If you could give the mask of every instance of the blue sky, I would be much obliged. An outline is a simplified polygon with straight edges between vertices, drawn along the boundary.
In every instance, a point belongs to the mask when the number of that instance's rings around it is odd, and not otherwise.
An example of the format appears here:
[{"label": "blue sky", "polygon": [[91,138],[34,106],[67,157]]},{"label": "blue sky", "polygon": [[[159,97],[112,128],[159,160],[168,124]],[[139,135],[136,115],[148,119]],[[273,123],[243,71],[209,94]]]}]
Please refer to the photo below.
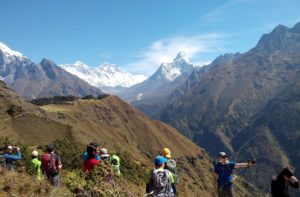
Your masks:
[{"label": "blue sky", "polygon": [[300,0],[215,0],[211,1],[197,0],[94,0],[25,0],[0,0],[0,16],[1,20],[0,41],[14,50],[19,51],[37,63],[44,57],[52,60],[58,64],[73,63],[78,59],[91,66],[97,66],[105,61],[116,64],[129,72],[148,75],[152,74],[157,68],[161,62],[170,62],[179,51],[185,51],[191,62],[202,64],[211,61],[218,55],[230,52],[244,52],[255,46],[262,34],[270,32],[276,25],[281,24],[291,27],[300,20]]}]

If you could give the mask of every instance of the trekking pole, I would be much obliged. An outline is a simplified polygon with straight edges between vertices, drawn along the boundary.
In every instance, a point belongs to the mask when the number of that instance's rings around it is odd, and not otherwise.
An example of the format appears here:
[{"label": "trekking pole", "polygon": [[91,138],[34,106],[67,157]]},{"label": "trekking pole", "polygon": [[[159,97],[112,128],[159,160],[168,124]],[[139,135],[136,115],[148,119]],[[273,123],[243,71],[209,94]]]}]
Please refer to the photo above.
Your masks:
[{"label": "trekking pole", "polygon": [[153,191],[149,193],[147,193],[142,197],[145,197],[153,195],[154,191]]}]

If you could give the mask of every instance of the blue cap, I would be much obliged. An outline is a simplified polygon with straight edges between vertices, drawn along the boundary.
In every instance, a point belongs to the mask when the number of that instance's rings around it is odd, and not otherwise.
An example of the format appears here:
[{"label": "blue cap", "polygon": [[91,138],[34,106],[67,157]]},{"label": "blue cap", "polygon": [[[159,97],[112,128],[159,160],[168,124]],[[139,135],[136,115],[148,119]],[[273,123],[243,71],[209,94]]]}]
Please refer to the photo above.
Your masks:
[{"label": "blue cap", "polygon": [[168,161],[167,158],[166,158],[162,156],[156,156],[155,160],[155,164],[158,165],[162,165],[162,164],[167,162]]}]

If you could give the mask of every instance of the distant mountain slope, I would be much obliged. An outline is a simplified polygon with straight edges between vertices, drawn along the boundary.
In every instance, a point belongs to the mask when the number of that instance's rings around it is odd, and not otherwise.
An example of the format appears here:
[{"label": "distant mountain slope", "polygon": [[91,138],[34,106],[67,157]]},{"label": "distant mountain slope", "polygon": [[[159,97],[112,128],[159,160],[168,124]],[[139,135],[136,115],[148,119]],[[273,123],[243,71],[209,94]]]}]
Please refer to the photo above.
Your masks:
[{"label": "distant mountain slope", "polygon": [[[299,140],[299,127],[293,120],[298,117],[297,93],[300,89],[295,85],[299,79],[300,65],[300,22],[292,28],[279,25],[269,34],[263,35],[256,47],[243,54],[228,55],[218,58],[209,66],[210,68],[205,75],[195,74],[199,78],[189,79],[192,83],[186,82],[183,87],[172,94],[167,105],[161,112],[161,120],[168,122],[199,145],[203,147],[213,155],[219,151],[224,150],[240,158],[256,157],[258,161],[257,172],[250,176],[258,186],[265,189],[269,188],[269,181],[272,174],[289,163],[299,170],[299,147],[295,146]],[[291,151],[291,146],[296,149]],[[257,174],[263,175],[257,178]],[[295,115],[292,119],[291,114]]]},{"label": "distant mountain slope", "polygon": [[[101,100],[81,100],[70,103],[66,105],[48,105],[41,107],[35,106],[24,101],[8,89],[4,83],[0,83],[0,137],[9,136],[21,141],[23,143],[31,145],[36,144],[44,144],[56,139],[68,138],[68,139],[81,144],[86,144],[92,141],[97,141],[109,150],[114,150],[118,147],[130,152],[136,160],[151,169],[153,165],[153,158],[162,147],[170,147],[172,151],[173,155],[177,159],[180,170],[181,181],[179,191],[182,196],[212,196],[213,192],[211,183],[212,177],[210,170],[212,166],[206,153],[192,142],[180,134],[172,127],[159,121],[152,120],[117,97],[111,96]],[[238,188],[239,197],[248,192],[250,196],[254,196],[258,193],[254,189],[251,195],[249,192],[252,187],[242,182]]]},{"label": "distant mountain slope", "polygon": [[56,64],[49,60],[44,59],[38,64],[33,63],[31,60],[24,56],[20,53],[10,49],[4,44],[0,43],[0,80],[5,81],[7,85],[13,89],[19,94],[23,97],[27,99],[31,99],[39,97],[49,97],[57,95],[70,95],[79,96],[92,95],[96,96],[103,93],[98,89],[91,86],[87,83],[75,76],[67,72],[56,65]]},{"label": "distant mountain slope", "polygon": [[108,93],[116,93],[122,91],[127,88],[138,83],[140,83],[146,79],[146,77],[142,75],[133,75],[124,71],[120,70],[117,66],[113,64],[105,63],[95,68],[90,67],[83,63],[78,61],[73,64],[69,64],[61,65],[60,66],[67,71],[77,76],[87,82],[91,85],[99,88],[104,91]]}]

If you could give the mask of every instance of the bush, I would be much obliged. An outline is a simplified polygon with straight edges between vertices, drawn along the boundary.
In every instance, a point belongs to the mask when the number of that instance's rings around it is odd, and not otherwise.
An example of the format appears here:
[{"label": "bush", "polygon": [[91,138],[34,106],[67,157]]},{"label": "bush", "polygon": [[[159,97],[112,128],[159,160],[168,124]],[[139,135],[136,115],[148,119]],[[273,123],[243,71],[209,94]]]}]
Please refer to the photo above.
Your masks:
[{"label": "bush", "polygon": [[119,149],[116,154],[117,155],[120,157],[120,161],[121,165],[120,167],[121,173],[125,178],[135,183],[136,184],[141,185],[145,183],[146,179],[147,172],[145,168],[146,167],[144,167],[133,159],[133,157],[130,153],[126,151],[122,151]]},{"label": "bush", "polygon": [[94,99],[96,98],[92,95],[87,95],[81,98],[84,100]]},{"label": "bush", "polygon": [[95,168],[92,172],[86,173],[77,170],[77,171],[70,172],[68,173],[66,182],[67,186],[71,191],[77,195],[105,197],[110,196],[114,197],[115,196],[129,196],[129,193],[126,192],[127,188],[125,183],[120,177],[114,176],[112,170],[111,165],[107,164],[101,164]]},{"label": "bush", "polygon": [[67,139],[63,139],[59,140],[58,139],[53,142],[53,143],[56,153],[61,157],[61,161],[64,167],[64,168],[73,169],[80,169],[81,167],[82,159],[81,159],[83,147],[81,147],[75,143]]},{"label": "bush", "polygon": [[109,94],[102,94],[98,96],[97,99],[100,100],[105,98],[111,95]]},{"label": "bush", "polygon": [[34,99],[30,101],[32,104],[39,105],[39,106],[51,104],[66,104],[67,102],[74,101],[79,99],[79,97],[71,96],[72,95],[68,96],[57,96],[45,98],[40,98]]}]

